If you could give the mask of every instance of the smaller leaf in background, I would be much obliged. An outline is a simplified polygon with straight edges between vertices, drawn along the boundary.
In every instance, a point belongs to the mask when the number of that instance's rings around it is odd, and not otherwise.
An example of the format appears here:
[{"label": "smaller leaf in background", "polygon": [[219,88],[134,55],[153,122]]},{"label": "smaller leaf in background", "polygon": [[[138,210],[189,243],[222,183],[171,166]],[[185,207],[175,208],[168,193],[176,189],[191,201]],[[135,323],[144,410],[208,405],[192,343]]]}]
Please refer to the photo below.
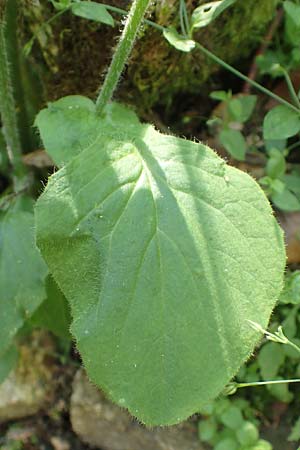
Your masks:
[{"label": "smaller leaf in background", "polygon": [[[289,403],[293,400],[294,396],[292,392],[289,391],[289,387],[288,383],[286,384],[279,384],[267,385],[267,390],[276,398],[280,401],[285,403]],[[273,379],[275,380],[279,380],[283,378],[278,376]]]},{"label": "smaller leaf in background", "polygon": [[273,447],[270,442],[267,441],[263,439],[259,439],[257,443],[249,448],[243,449],[246,450],[273,450]]},{"label": "smaller leaf in background", "polygon": [[45,300],[35,312],[30,321],[33,326],[43,328],[53,332],[56,336],[67,339],[72,339],[69,331],[71,319],[68,303],[64,296],[51,276],[49,275],[45,282],[47,298]]},{"label": "smaller leaf in background", "polygon": [[[293,309],[289,309],[287,316],[283,322],[282,321],[282,326],[283,332],[286,337],[291,340],[292,338],[294,341],[294,338],[297,332],[297,325],[296,320],[297,308],[291,308]],[[289,348],[293,350],[295,350],[293,348],[288,345],[283,346],[284,349]],[[299,358],[299,354],[298,352],[298,356]]]},{"label": "smaller leaf in background", "polygon": [[289,212],[298,211],[300,210],[300,202],[296,195],[292,192],[285,186],[282,192],[276,192],[271,195],[272,202],[274,203],[276,207],[277,207],[283,211]]},{"label": "smaller leaf in background", "polygon": [[286,164],[284,156],[282,152],[274,148],[268,152],[269,156],[266,166],[266,172],[268,176],[274,179],[282,177],[284,175],[286,168]]},{"label": "smaller leaf in background", "polygon": [[276,148],[276,149],[282,151],[280,152],[285,152],[287,145],[287,139],[274,140],[272,139],[270,140],[265,140],[265,142],[264,142],[266,150],[269,152],[271,149]]},{"label": "smaller leaf in background", "polygon": [[221,143],[231,156],[233,156],[236,160],[243,161],[245,158],[247,147],[247,145],[244,137],[240,131],[227,128],[229,129],[224,129],[220,132],[219,139]]},{"label": "smaller leaf in background", "polygon": [[285,36],[287,40],[291,45],[295,46],[300,44],[300,6],[291,1],[287,0],[283,3],[285,14]]},{"label": "smaller leaf in background", "polygon": [[232,404],[221,416],[221,420],[222,424],[231,429],[235,430],[239,428],[243,423],[244,420],[241,412],[239,408],[233,405]]},{"label": "smaller leaf in background", "polygon": [[181,51],[185,52],[189,52],[193,50],[195,46],[195,41],[188,39],[184,38],[183,36],[179,35],[175,29],[170,28],[168,29],[163,31],[163,34],[165,38],[169,43],[170,44],[178,50]]},{"label": "smaller leaf in background", "polygon": [[272,139],[272,140],[288,138],[297,134],[300,130],[300,114],[292,110],[285,106],[280,105],[270,110],[264,118],[263,129],[264,138],[267,139]]},{"label": "smaller leaf in background", "polygon": [[279,369],[285,361],[285,356],[284,351],[282,346],[272,342],[267,342],[261,349],[258,355],[257,361],[260,369],[263,380],[268,380],[273,379],[278,373]]},{"label": "smaller leaf in background", "polygon": [[9,375],[10,371],[14,369],[17,363],[18,359],[18,351],[15,345],[11,345],[6,351],[0,358],[0,384],[5,380],[8,375]]},{"label": "smaller leaf in background", "polygon": [[243,123],[247,121],[253,113],[257,100],[257,96],[253,95],[242,95],[229,101],[228,106],[229,111],[232,117],[235,121]]},{"label": "smaller leaf in background", "polygon": [[256,59],[257,65],[259,69],[260,75],[270,74],[273,78],[282,77],[283,75],[282,67],[287,67],[289,62],[289,58],[280,48],[275,50],[267,50],[264,54],[258,55]]},{"label": "smaller leaf in background", "polygon": [[300,304],[300,271],[298,270],[297,270],[292,272],[288,272],[285,278],[285,281],[284,288],[281,294],[279,299],[280,303],[288,304],[292,304],[296,305]]},{"label": "smaller leaf in background", "polygon": [[218,443],[214,448],[214,450],[238,450],[239,446],[235,439],[229,437],[224,439],[223,439],[220,441]]},{"label": "smaller leaf in background", "polygon": [[233,4],[237,0],[223,0],[219,1],[215,1],[207,3],[198,7],[193,11],[191,19],[192,25],[192,29],[202,28],[210,24],[214,20],[226,9]]},{"label": "smaller leaf in background", "polygon": [[248,421],[246,421],[238,428],[237,433],[237,437],[240,444],[244,446],[251,446],[257,442],[259,437],[259,435],[257,427],[252,423]]},{"label": "smaller leaf in background", "polygon": [[294,425],[289,436],[288,437],[288,441],[292,442],[300,440],[300,418],[298,418],[298,419]]},{"label": "smaller leaf in background", "polygon": [[300,174],[296,172],[292,172],[291,174],[288,174],[283,177],[283,179],[288,189],[294,193],[299,199],[300,197]]},{"label": "smaller leaf in background", "polygon": [[199,421],[198,426],[198,431],[199,437],[202,442],[208,442],[210,443],[217,432],[217,425],[214,419],[212,418],[207,418],[209,419],[204,419]]},{"label": "smaller leaf in background", "polygon": [[77,16],[81,17],[101,23],[103,23],[107,25],[114,26],[114,20],[110,13],[107,10],[104,5],[91,1],[80,1],[82,2],[71,4],[71,11]]},{"label": "smaller leaf in background", "polygon": [[212,91],[209,96],[213,99],[216,100],[223,101],[225,102],[231,99],[232,95],[232,93],[227,91],[219,90],[221,91]]},{"label": "smaller leaf in background", "polygon": [[33,45],[35,41],[35,36],[31,36],[33,37],[29,40],[27,42],[23,47],[23,52],[25,57],[28,57],[30,54],[32,50]]},{"label": "smaller leaf in background", "polygon": [[[285,355],[289,358],[293,359],[297,362],[299,362],[299,351],[298,351],[294,348],[288,345],[287,345],[285,346],[284,347]],[[291,341],[299,347],[300,345],[300,339],[294,338]],[[299,376],[295,374],[297,378]]]},{"label": "smaller leaf in background", "polygon": [[50,1],[56,10],[61,11],[68,8],[71,5],[72,1],[73,0],[50,0]]}]

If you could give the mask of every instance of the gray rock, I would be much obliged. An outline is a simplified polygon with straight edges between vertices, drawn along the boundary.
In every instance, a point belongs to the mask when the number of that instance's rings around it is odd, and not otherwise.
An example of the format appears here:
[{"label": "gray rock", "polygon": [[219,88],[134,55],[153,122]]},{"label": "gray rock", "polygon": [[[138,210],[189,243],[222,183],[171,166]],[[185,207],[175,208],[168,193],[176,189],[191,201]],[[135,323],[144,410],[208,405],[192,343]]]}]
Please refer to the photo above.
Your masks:
[{"label": "gray rock", "polygon": [[19,350],[20,355],[17,368],[10,373],[8,377],[0,386],[0,423],[33,415],[48,405],[54,393],[53,372],[55,369],[55,363],[47,364],[47,356],[53,352],[53,343],[49,336],[45,333],[35,332],[27,342],[20,345]]},{"label": "gray rock", "polygon": [[147,429],[136,421],[128,414],[126,410],[122,409],[108,401],[100,391],[90,383],[82,368],[76,373],[73,385],[73,391],[71,399],[71,407],[70,411],[72,427],[79,437],[86,443],[93,446],[99,447],[103,450],[202,450],[203,448],[198,440],[196,427],[193,422],[187,422],[182,425],[168,428],[163,428]]}]

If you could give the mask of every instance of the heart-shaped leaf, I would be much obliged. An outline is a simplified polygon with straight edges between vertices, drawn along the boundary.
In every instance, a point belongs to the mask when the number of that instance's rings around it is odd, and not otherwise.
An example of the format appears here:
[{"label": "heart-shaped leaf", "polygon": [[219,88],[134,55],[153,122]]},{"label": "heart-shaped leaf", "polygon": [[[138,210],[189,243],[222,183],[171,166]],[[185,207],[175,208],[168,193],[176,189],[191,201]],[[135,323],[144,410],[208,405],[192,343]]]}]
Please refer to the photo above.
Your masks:
[{"label": "heart-shaped leaf", "polygon": [[[158,133],[153,127],[141,124],[135,119],[130,127],[128,123],[129,112],[118,106],[112,106],[109,115],[99,121],[97,138],[60,170],[52,176],[36,207],[37,242],[55,278],[71,305],[73,321],[71,328],[90,378],[118,404],[127,408],[144,423],[154,425],[174,424],[197,412],[202,405],[219,394],[253,350],[260,335],[249,326],[248,320],[258,322],[265,328],[281,289],[285,257],[282,235],[263,192],[251,177],[228,165],[205,145]],[[115,117],[114,107],[120,112]]]}]

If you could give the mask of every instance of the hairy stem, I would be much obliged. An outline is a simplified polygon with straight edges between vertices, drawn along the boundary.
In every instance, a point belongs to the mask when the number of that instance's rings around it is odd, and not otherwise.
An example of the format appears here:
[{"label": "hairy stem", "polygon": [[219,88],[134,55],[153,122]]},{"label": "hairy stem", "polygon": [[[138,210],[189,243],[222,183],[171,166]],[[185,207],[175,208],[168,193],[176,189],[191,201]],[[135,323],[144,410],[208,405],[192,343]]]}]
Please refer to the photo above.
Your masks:
[{"label": "hairy stem", "polygon": [[102,88],[96,102],[97,113],[101,114],[105,106],[110,100],[113,94],[128,58],[137,34],[138,30],[148,6],[151,0],[133,0],[131,8],[126,20],[125,26],[124,28],[107,74]]},{"label": "hairy stem", "polygon": [[14,66],[14,61],[16,49],[16,13],[18,0],[0,0],[0,99],[1,97],[0,108],[1,118],[8,156],[14,170],[13,178],[15,190],[18,190],[22,184],[26,171],[21,159],[22,151],[21,139],[18,124],[17,108],[15,98],[13,78],[12,70]]}]

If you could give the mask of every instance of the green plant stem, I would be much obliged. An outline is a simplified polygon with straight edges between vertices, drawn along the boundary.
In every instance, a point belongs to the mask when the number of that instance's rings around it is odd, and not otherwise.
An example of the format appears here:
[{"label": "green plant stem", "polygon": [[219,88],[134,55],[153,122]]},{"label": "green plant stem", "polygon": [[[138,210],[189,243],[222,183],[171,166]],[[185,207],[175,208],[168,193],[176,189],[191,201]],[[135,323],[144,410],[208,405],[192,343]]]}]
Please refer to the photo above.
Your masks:
[{"label": "green plant stem", "polygon": [[134,0],[127,18],[124,29],[117,47],[107,74],[105,78],[103,86],[96,102],[96,108],[99,115],[102,113],[104,107],[110,100],[113,94],[128,58],[137,34],[139,28],[149,4],[151,0]]},{"label": "green plant stem", "polygon": [[296,383],[300,382],[300,379],[293,379],[289,380],[279,380],[263,381],[244,383],[235,383],[235,388],[253,387],[258,386],[268,385],[281,384],[292,383]]},{"label": "green plant stem", "polygon": [[287,344],[285,345],[288,345],[295,349],[299,354],[300,352],[300,347],[296,345],[296,344],[289,340]]},{"label": "green plant stem", "polygon": [[[300,112],[300,109],[279,96],[275,94],[271,91],[248,77],[227,63],[217,56],[200,44],[196,42],[196,48],[199,50],[215,62],[238,77],[244,81],[246,81],[255,88],[265,94],[272,98],[278,102],[295,111]],[[152,21],[145,19],[144,23],[156,29],[162,33],[168,29]],[[107,9],[122,15],[128,15],[127,11],[119,8],[108,6],[110,5],[104,5]]]},{"label": "green plant stem", "polygon": [[185,0],[182,0],[182,5],[183,3],[182,9],[183,7],[183,13],[185,25],[187,32],[188,36],[189,35],[191,30],[190,23],[189,19],[186,5]]},{"label": "green plant stem", "polygon": [[179,11],[180,21],[181,31],[184,36],[187,36],[187,32],[186,30],[184,17],[183,8],[183,4],[184,0],[180,0],[180,6]]},{"label": "green plant stem", "polygon": [[242,73],[218,57],[200,44],[196,42],[196,47],[203,53],[211,59],[235,75],[245,81],[246,81],[258,90],[259,90],[285,106],[299,113],[300,112],[300,108],[293,105],[287,101],[266,88],[253,80],[252,80]]},{"label": "green plant stem", "polygon": [[294,143],[287,147],[287,151],[289,152],[295,148],[300,147],[300,141],[298,141]]},{"label": "green plant stem", "polygon": [[298,97],[296,93],[290,77],[288,73],[285,69],[283,69],[283,73],[291,98],[297,108],[300,109],[300,102]]},{"label": "green plant stem", "polygon": [[182,34],[186,37],[189,35],[190,30],[190,26],[187,12],[185,0],[180,0],[180,21]]},{"label": "green plant stem", "polygon": [[8,26],[9,14],[16,14],[17,6],[17,0],[2,0],[0,4],[0,96],[1,100],[0,105],[1,118],[8,156],[13,168],[13,179],[15,192],[23,186],[26,173],[26,169],[22,161],[22,150],[21,139],[18,127],[17,109],[13,87],[13,75],[10,71],[14,64],[11,60],[12,56],[13,48],[15,44],[15,30]]}]

